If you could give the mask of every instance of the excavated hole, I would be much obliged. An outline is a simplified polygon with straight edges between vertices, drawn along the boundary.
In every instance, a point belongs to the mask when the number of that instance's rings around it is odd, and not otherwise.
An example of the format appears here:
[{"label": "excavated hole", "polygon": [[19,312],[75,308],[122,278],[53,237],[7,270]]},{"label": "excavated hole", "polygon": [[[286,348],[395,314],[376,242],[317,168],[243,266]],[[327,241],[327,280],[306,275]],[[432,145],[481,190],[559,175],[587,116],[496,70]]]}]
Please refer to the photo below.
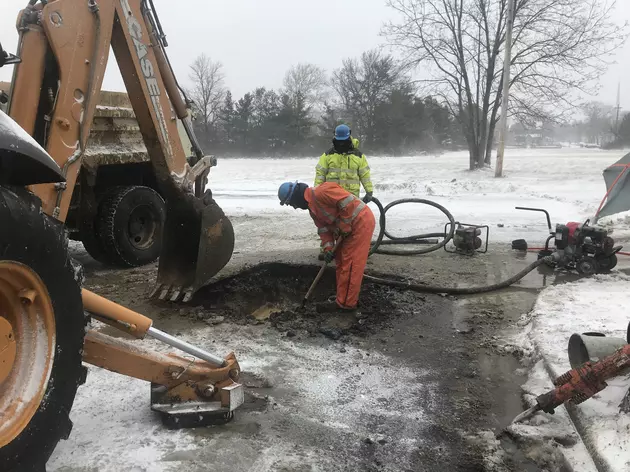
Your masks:
[{"label": "excavated hole", "polygon": [[268,323],[289,336],[294,336],[305,330],[311,335],[322,335],[335,339],[350,334],[365,336],[389,324],[396,317],[413,311],[426,300],[423,295],[364,282],[360,299],[359,312],[355,314],[344,314],[317,313],[316,304],[335,299],[335,276],[334,267],[327,270],[318,285],[311,299],[303,310],[300,305],[319,269],[315,266],[270,263],[257,266],[207,287],[197,294],[194,301],[205,308],[196,315],[210,323],[220,317],[239,324],[257,324]]}]

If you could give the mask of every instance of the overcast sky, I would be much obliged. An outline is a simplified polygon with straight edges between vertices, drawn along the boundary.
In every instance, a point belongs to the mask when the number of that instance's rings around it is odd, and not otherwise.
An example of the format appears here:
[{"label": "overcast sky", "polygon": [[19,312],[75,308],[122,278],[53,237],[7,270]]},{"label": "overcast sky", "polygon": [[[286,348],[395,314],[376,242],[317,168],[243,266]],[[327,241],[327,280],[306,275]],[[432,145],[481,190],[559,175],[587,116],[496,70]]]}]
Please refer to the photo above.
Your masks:
[{"label": "overcast sky", "polygon": [[[379,33],[383,21],[393,17],[393,13],[385,5],[385,0],[237,0],[153,0],[169,42],[168,52],[180,82],[187,83],[188,65],[202,52],[223,63],[227,84],[237,98],[259,86],[280,88],[285,71],[293,64],[300,62],[315,63],[330,71],[339,66],[343,58],[356,56],[383,43]],[[598,99],[614,104],[617,92],[617,83],[621,81],[622,107],[630,110],[630,42],[617,55],[617,64],[613,65],[601,82],[602,90]],[[26,4],[27,0],[0,0],[2,4],[0,19],[0,40],[6,50],[15,52],[17,37],[14,25],[17,13]],[[123,84],[112,56],[103,89],[124,90]],[[616,19],[621,22],[630,20],[630,0],[618,0]],[[0,80],[10,80],[12,67],[0,68]]]}]

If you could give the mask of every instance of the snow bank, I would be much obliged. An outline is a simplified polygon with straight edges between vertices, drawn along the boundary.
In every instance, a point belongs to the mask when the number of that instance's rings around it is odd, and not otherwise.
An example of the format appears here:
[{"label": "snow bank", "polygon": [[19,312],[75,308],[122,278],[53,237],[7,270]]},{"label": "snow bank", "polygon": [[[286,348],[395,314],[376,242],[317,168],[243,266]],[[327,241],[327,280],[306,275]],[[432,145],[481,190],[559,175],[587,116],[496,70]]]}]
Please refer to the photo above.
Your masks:
[{"label": "snow bank", "polygon": [[[619,273],[592,277],[573,283],[550,287],[542,292],[532,312],[528,316],[530,323],[528,327],[530,339],[543,360],[548,373],[554,378],[571,369],[567,353],[568,338],[573,334],[593,331],[612,336],[625,338],[630,314],[628,310],[630,303],[630,277]],[[610,471],[627,472],[630,468],[630,415],[619,412],[619,406],[630,385],[630,376],[626,375],[609,381],[606,389],[586,402],[571,409],[571,414],[587,447]],[[551,379],[541,374],[542,363],[539,363],[525,389],[533,397],[553,388]],[[554,421],[545,414],[538,414],[532,419],[532,423]],[[557,414],[566,415],[566,410],[561,406]],[[516,429],[528,427],[519,425]]]},{"label": "snow bank", "polygon": [[626,240],[630,239],[630,210],[625,212],[622,212],[612,215],[604,217],[598,220],[597,224],[606,228],[611,236],[617,240]]},{"label": "snow bank", "polygon": [[[492,242],[510,242],[514,239],[526,237],[532,245],[544,242],[548,233],[544,214],[514,210],[516,206],[544,207],[551,213],[553,222],[582,221],[594,215],[605,192],[602,170],[622,157],[623,152],[565,148],[550,150],[508,149],[505,163],[506,177],[497,180],[491,169],[468,172],[468,154],[463,152],[407,157],[368,157],[376,196],[385,204],[401,198],[413,197],[430,199],[445,206],[460,222],[490,225]],[[315,156],[311,159],[222,159],[211,174],[209,184],[217,201],[236,224],[237,250],[249,250],[277,243],[277,238],[280,233],[288,250],[313,246],[313,224],[304,212],[280,206],[277,199],[277,189],[281,182],[299,180],[312,185],[317,161]],[[424,206],[408,204],[397,207],[388,212],[388,227],[394,235],[400,236],[443,230],[446,219],[438,210]]]}]

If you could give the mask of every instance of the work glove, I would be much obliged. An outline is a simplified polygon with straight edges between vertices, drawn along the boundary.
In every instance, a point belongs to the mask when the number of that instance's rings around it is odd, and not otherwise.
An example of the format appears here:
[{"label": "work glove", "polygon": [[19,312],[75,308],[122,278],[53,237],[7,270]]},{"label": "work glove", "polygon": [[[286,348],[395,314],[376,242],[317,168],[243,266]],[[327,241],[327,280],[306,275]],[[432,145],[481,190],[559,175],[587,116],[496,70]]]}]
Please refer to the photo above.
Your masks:
[{"label": "work glove", "polygon": [[331,249],[330,251],[326,251],[324,254],[324,259],[326,263],[330,263],[334,260],[335,256],[333,251]]},{"label": "work glove", "polygon": [[373,193],[371,192],[367,192],[365,196],[363,198],[363,202],[367,204],[368,203],[372,201],[373,197]]}]

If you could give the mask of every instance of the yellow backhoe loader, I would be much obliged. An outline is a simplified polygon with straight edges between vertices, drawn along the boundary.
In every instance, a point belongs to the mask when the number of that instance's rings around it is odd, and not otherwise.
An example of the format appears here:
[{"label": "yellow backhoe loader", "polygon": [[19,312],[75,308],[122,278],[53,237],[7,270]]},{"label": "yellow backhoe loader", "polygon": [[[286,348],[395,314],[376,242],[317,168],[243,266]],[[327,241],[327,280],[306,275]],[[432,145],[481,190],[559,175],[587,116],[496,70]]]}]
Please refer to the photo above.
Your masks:
[{"label": "yellow backhoe loader", "polygon": [[[186,102],[172,72],[165,53],[166,40],[150,0],[31,0],[18,17],[19,44],[16,56],[0,50],[0,65],[15,65],[7,115],[0,111],[0,472],[41,471],[59,440],[68,436],[72,425],[69,416],[78,386],[86,379],[83,362],[151,382],[151,406],[170,427],[185,427],[228,421],[243,400],[243,387],[238,382],[241,370],[233,353],[221,358],[156,329],[150,319],[81,288],[82,270],[68,255],[67,233],[63,223],[69,211],[100,90],[110,45],[117,59],[167,211],[155,294],[161,299],[186,300],[224,266],[231,257],[234,239],[231,224],[205,188],[213,158],[203,154],[193,133]],[[152,337],[184,352],[190,356],[159,353],[87,328],[90,316],[139,338]],[[188,160],[176,133],[179,118],[192,142],[194,156]]]}]

